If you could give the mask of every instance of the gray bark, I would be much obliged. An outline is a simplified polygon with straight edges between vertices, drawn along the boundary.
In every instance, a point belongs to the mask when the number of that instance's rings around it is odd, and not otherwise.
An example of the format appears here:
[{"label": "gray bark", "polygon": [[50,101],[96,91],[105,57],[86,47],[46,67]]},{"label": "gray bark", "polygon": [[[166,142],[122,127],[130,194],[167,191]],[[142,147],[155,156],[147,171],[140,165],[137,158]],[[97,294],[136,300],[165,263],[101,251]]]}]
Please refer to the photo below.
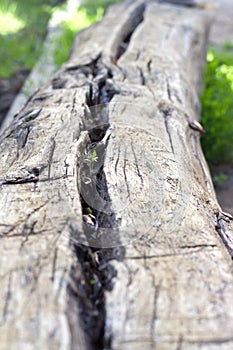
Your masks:
[{"label": "gray bark", "polygon": [[77,35],[69,60],[47,85],[35,94],[1,137],[1,149],[2,161],[0,165],[1,190],[0,301],[0,349],[159,349],[231,349],[233,345],[233,325],[232,226],[231,217],[222,212],[216,199],[209,172],[200,145],[200,136],[203,131],[198,121],[200,112],[199,95],[201,90],[207,38],[210,20],[206,10],[145,1],[129,1],[111,8],[102,21]]}]

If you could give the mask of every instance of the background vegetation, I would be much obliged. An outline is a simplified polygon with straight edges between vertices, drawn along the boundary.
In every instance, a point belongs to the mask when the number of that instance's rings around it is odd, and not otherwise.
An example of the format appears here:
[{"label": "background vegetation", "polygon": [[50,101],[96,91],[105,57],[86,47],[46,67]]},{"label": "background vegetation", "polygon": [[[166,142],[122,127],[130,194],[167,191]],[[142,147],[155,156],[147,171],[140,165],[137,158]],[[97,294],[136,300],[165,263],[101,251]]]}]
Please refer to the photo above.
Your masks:
[{"label": "background vegetation", "polygon": [[212,48],[209,49],[207,55],[207,68],[205,74],[205,88],[201,97],[202,105],[202,123],[206,131],[206,133],[202,139],[202,144],[207,160],[212,164],[224,163],[229,163],[233,164],[233,45],[227,42],[222,49],[216,50]]},{"label": "background vegetation", "polygon": [[0,72],[0,77],[7,78],[15,74],[20,70],[26,69],[29,70],[33,67],[40,54],[46,32],[47,23],[51,15],[53,6],[57,3],[53,1],[37,0],[30,0],[30,5],[28,0],[0,0],[0,55],[1,59]]},{"label": "background vegetation", "polygon": [[56,12],[57,16],[61,15],[60,25],[63,29],[63,33],[57,46],[58,48],[54,59],[57,64],[60,65],[67,60],[68,54],[73,41],[74,36],[77,31],[86,27],[95,21],[100,19],[107,8],[110,4],[122,1],[120,0],[75,0],[71,1],[57,0],[0,0],[0,55],[1,59],[0,74],[0,78],[9,78],[21,70],[31,70],[39,58],[43,44],[49,19]]}]

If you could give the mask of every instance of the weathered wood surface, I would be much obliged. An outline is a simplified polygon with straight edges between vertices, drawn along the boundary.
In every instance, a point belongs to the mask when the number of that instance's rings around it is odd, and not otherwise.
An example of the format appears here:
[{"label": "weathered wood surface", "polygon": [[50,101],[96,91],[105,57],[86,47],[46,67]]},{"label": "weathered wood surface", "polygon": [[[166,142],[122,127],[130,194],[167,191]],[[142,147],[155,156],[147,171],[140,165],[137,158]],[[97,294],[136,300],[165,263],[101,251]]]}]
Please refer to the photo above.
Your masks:
[{"label": "weathered wood surface", "polygon": [[1,138],[1,159],[0,172],[1,184],[0,307],[0,349],[143,349],[196,349],[227,350],[233,347],[233,325],[232,224],[229,218],[223,214],[216,200],[207,166],[200,147],[199,104],[198,95],[201,89],[209,18],[204,10],[143,1],[132,1],[113,7],[101,22],[82,32],[77,37],[69,61],[46,86],[33,96]]}]

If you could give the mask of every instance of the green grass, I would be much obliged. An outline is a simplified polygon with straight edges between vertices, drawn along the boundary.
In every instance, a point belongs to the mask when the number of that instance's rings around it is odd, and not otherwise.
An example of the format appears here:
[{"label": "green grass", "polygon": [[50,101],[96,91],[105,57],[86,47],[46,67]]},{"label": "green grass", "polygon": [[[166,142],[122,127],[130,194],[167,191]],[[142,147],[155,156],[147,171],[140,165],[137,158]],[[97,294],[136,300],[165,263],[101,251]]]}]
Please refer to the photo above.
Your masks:
[{"label": "green grass", "polygon": [[233,164],[233,45],[229,43],[226,43],[221,50],[209,49],[207,55],[207,68],[205,74],[205,88],[201,97],[202,107],[202,123],[206,131],[206,133],[202,139],[202,146],[208,162],[214,164],[222,163],[224,162]]},{"label": "green grass", "polygon": [[[53,12],[65,8],[65,5],[53,7],[57,4],[58,0],[0,0],[0,55],[1,59],[0,72],[0,78],[7,78],[17,74],[17,72],[23,69],[31,70],[37,61],[41,53],[44,37],[45,39],[47,25],[50,17]],[[66,61],[76,32],[90,25],[95,21],[100,19],[108,6],[113,3],[123,1],[121,0],[83,0],[81,5],[78,11],[73,12],[68,9],[67,16],[62,22],[63,29],[63,33],[57,45],[57,49],[55,53],[54,61],[59,66]]]},{"label": "green grass", "polygon": [[0,5],[0,55],[1,59],[0,72],[0,77],[9,77],[15,74],[22,69],[32,69],[40,54],[46,32],[47,24],[51,14],[53,2],[52,1],[38,0],[1,0]]}]

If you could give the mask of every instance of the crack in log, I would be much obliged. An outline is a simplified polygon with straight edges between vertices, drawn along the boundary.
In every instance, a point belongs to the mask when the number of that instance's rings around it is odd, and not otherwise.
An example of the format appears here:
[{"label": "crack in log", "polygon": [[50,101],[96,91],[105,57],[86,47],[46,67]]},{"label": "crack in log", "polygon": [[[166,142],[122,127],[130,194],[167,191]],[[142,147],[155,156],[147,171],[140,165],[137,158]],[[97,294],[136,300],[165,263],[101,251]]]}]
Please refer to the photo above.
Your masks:
[{"label": "crack in log", "polygon": [[138,177],[140,178],[141,184],[143,184],[144,183],[143,178],[143,176],[140,171],[138,164],[139,164],[135,150],[133,146],[133,144],[131,141],[131,147],[133,155],[135,160],[135,164]]},{"label": "crack in log", "polygon": [[169,128],[169,120],[172,116],[172,108],[165,102],[166,103],[162,102],[158,105],[159,110],[161,111],[164,117],[164,119],[166,131],[168,135],[171,148],[173,154],[175,153],[173,145],[172,137]]},{"label": "crack in log", "polygon": [[182,6],[190,8],[194,8],[207,9],[214,9],[216,8],[216,4],[211,2],[207,2],[200,0],[159,0],[158,3],[166,3],[174,5]]},{"label": "crack in log", "polygon": [[[81,194],[80,196],[83,209],[83,217],[87,223],[86,228],[86,234],[89,244],[95,246],[95,241],[101,239],[101,230],[97,230],[102,225],[105,227],[112,228],[115,220],[114,215],[105,214],[104,211],[105,207],[98,210],[95,209],[95,196],[96,190],[102,199],[109,203],[110,199],[107,190],[107,186],[103,169],[103,167],[107,145],[111,134],[107,132],[109,128],[108,113],[108,105],[105,104],[110,102],[114,95],[114,93],[108,89],[107,80],[113,78],[111,73],[108,69],[104,69],[99,61],[93,69],[93,77],[92,92],[87,98],[86,102],[92,113],[86,114],[86,121],[85,126],[90,138],[90,144],[86,146],[86,157],[80,169],[80,178]],[[87,203],[83,197],[84,192],[90,199],[92,203]],[[83,179],[89,179],[87,184]],[[100,72],[100,76],[98,76],[98,68]],[[103,80],[103,70],[104,72],[104,80]],[[93,86],[95,90],[93,93]],[[87,164],[85,160],[89,161]]]},{"label": "crack in log", "polygon": [[38,221],[36,220],[34,221],[30,224],[29,225],[25,224],[23,227],[24,238],[23,239],[21,243],[19,251],[20,250],[22,250],[25,244],[28,240],[29,236],[33,235],[35,234],[34,229],[34,228]]},{"label": "crack in log", "polygon": [[176,350],[182,350],[183,346],[183,338],[182,334],[179,338],[177,345],[177,346]]},{"label": "crack in log", "polygon": [[140,6],[138,7],[137,12],[134,16],[134,22],[132,23],[132,27],[129,33],[126,32],[124,36],[122,41],[118,47],[116,56],[113,59],[113,63],[117,65],[117,61],[124,55],[127,50],[131,40],[131,38],[133,34],[139,25],[143,22],[144,18],[145,5],[144,3]]},{"label": "crack in log", "polygon": [[184,6],[189,7],[194,7],[198,6],[198,4],[196,0],[160,0],[157,2],[162,3],[169,3],[171,4]]},{"label": "crack in log", "polygon": [[174,150],[172,139],[171,134],[169,129],[169,125],[168,121],[171,116],[172,115],[168,114],[163,116],[165,116],[164,122],[165,120],[165,125],[166,131],[168,135],[170,144],[171,145],[171,149],[173,154],[175,153]]},{"label": "crack in log", "polygon": [[168,98],[171,102],[172,101],[171,96],[171,90],[168,78],[166,78],[167,92]]},{"label": "crack in log", "polygon": [[[195,254],[203,251],[203,249],[207,248],[211,248],[211,249],[216,247],[218,246],[210,245],[200,245],[200,247],[193,248],[192,246],[188,247],[187,252],[179,252],[161,254],[153,255],[136,256],[136,255],[125,257],[124,260],[150,260],[157,259],[168,258],[178,256],[186,256],[186,255],[190,256],[191,253]],[[194,248],[193,249],[193,250],[190,249]],[[184,247],[183,249],[185,249]]]},{"label": "crack in log", "polygon": [[25,128],[20,129],[18,133],[17,133],[15,137],[17,141],[17,143],[18,149],[16,150],[22,149],[24,148],[27,142],[29,135],[29,134],[31,130],[30,126],[26,126]]},{"label": "crack in log", "polygon": [[49,152],[50,150],[49,154],[48,165],[48,180],[50,179],[51,175],[51,170],[53,159],[54,152],[56,147],[56,143],[55,138],[56,140],[56,134],[55,136],[52,140],[51,138],[51,146]]},{"label": "crack in log", "polygon": [[31,183],[37,183],[39,180],[39,175],[41,171],[44,167],[40,165],[32,168],[25,166],[18,170],[8,174],[4,178],[0,180],[0,185],[19,185]]},{"label": "crack in log", "polygon": [[[51,183],[54,181],[59,181],[65,178],[68,178],[73,176],[71,175],[67,175],[66,173],[62,176],[46,178],[39,179],[37,176],[32,178],[19,178],[13,177],[15,178],[10,178],[6,177],[2,182],[0,180],[0,185],[19,185],[31,183],[36,183],[39,181],[41,182],[39,183],[44,183],[48,182]],[[47,166],[42,166],[44,167],[39,169],[39,167],[34,168],[37,174],[43,170]]]},{"label": "crack in log", "polygon": [[[38,221],[34,220],[31,224],[29,221],[31,218],[49,203],[50,199],[44,203],[39,206],[40,207],[35,208],[28,214],[26,216],[22,221],[18,221],[18,225],[16,226],[12,226],[8,225],[0,224],[0,227],[5,227],[9,226],[10,228],[9,230],[3,233],[0,233],[1,236],[5,238],[20,237],[24,238],[23,239],[21,244],[21,248],[30,235],[36,235],[41,234],[44,230],[36,232],[34,231],[34,227]],[[9,234],[14,231],[17,227],[21,229],[21,233],[14,233],[10,235]],[[24,223],[22,227],[23,228],[20,228],[20,224]]]},{"label": "crack in log", "polygon": [[[112,78],[111,70],[102,63],[100,55],[97,60],[90,65],[92,72],[92,78],[86,100],[84,127],[84,131],[87,131],[89,136],[89,142],[85,147],[84,153],[86,153],[84,160],[79,167],[79,184],[78,189],[82,207],[83,221],[83,228],[84,234],[88,243],[88,247],[72,241],[73,251],[81,268],[81,274],[77,274],[77,269],[75,263],[72,267],[70,274],[71,282],[68,286],[68,294],[74,300],[70,305],[76,304],[76,308],[80,315],[82,326],[84,330],[89,349],[98,350],[111,348],[111,331],[106,323],[105,294],[106,291],[111,291],[113,287],[113,279],[117,273],[115,269],[110,262],[113,260],[123,261],[124,249],[121,245],[120,238],[117,234],[117,221],[114,213],[105,212],[105,208],[96,208],[95,197],[92,193],[97,193],[106,203],[110,204],[110,198],[108,192],[108,188],[103,168],[108,141],[111,136],[109,130],[108,105],[114,95],[119,92],[114,90],[113,85],[108,83]],[[104,248],[104,243],[106,239],[111,243],[118,248]],[[111,232],[104,232],[114,228],[114,237],[111,237]],[[74,325],[70,324],[72,334],[75,332]],[[90,199],[92,203],[87,203],[86,198]],[[67,312],[73,314],[73,308]],[[89,181],[85,181],[88,177]]]},{"label": "crack in log", "polygon": [[4,179],[1,183],[0,181],[0,185],[19,185],[31,183],[36,183],[38,180],[39,179],[33,176],[32,177],[24,178],[19,177],[9,178]]},{"label": "crack in log", "polygon": [[[11,234],[9,233],[15,230],[15,228],[14,226],[11,230],[4,233],[0,233],[0,238],[2,235],[2,237],[10,239],[12,238],[19,237],[25,238],[25,233],[19,233]],[[42,235],[44,233],[45,236],[47,233],[46,231],[42,230],[39,231],[34,232],[36,231],[34,231],[32,232],[33,236]],[[31,234],[28,235],[28,236],[29,237]]]},{"label": "crack in log", "polygon": [[121,154],[120,149],[120,145],[117,150],[117,156],[115,164],[115,169],[114,167],[115,171],[115,172],[117,176],[117,170],[120,157],[120,152]]},{"label": "crack in log", "polygon": [[[45,168],[48,168],[47,180],[50,180],[51,174],[51,169],[53,161],[53,157],[56,146],[56,138],[59,130],[57,130],[55,134],[49,141],[50,142],[48,152],[48,159],[47,164],[39,164],[33,167],[25,165],[17,169],[10,172],[2,179],[0,179],[0,185],[19,185],[31,183],[36,183],[40,180],[39,176]],[[19,140],[20,144],[20,148],[25,147],[26,143],[28,139],[29,131],[25,135],[24,130],[26,129],[20,129],[23,133],[23,137]],[[17,134],[15,138],[17,138]],[[19,150],[19,145],[18,148]]]},{"label": "crack in log", "polygon": [[9,303],[12,296],[12,276],[13,272],[11,271],[9,274],[8,284],[7,286],[7,290],[6,294],[5,301],[3,309],[2,320],[0,322],[0,326],[2,326],[6,321],[8,313]]},{"label": "crack in log", "polygon": [[146,79],[144,75],[143,70],[141,67],[137,67],[137,68],[139,72],[141,83],[142,86],[146,85]]},{"label": "crack in log", "polygon": [[128,197],[130,202],[131,202],[131,198],[130,189],[129,183],[127,179],[126,168],[127,164],[126,155],[126,149],[125,151],[124,162],[123,166],[123,170],[124,178],[127,190]]},{"label": "crack in log", "polygon": [[71,272],[71,276],[73,283],[69,285],[68,292],[72,294],[77,299],[79,311],[81,318],[82,326],[86,334],[89,348],[95,350],[110,349],[111,345],[111,331],[107,330],[106,320],[105,297],[105,292],[113,290],[113,279],[117,274],[115,269],[109,262],[114,259],[122,260],[121,252],[121,248],[99,249],[78,245],[74,245],[74,252],[81,266],[82,272],[82,277],[76,276],[75,265]]},{"label": "crack in log", "polygon": [[[22,114],[22,115],[19,116],[19,119],[23,119],[24,122],[28,122],[36,119],[40,114],[42,110],[42,108],[38,108],[40,109],[35,109],[27,111],[27,112]],[[29,99],[28,102],[30,101]]]},{"label": "crack in log", "polygon": [[147,69],[149,74],[151,74],[152,68],[151,69],[152,63],[152,59],[149,59],[147,63]]},{"label": "crack in log", "polygon": [[178,248],[185,249],[189,249],[204,248],[214,248],[218,246],[215,244],[196,244],[194,245],[183,245]]}]

